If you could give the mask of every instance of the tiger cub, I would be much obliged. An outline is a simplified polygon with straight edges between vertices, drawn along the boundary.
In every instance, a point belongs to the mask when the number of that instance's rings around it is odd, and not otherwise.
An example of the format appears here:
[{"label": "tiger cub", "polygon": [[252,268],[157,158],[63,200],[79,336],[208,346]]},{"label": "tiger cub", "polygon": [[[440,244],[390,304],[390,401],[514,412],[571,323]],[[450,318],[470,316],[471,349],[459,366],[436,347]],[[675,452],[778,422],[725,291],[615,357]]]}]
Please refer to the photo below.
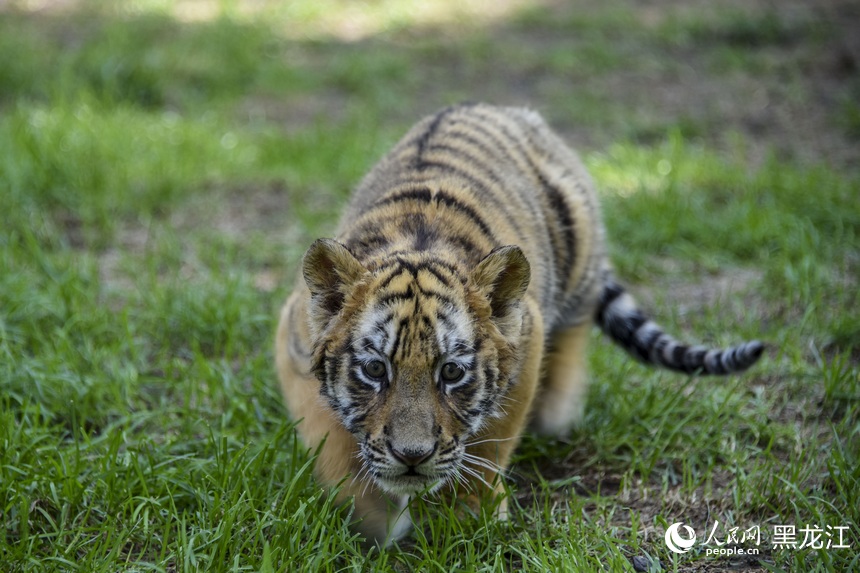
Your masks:
[{"label": "tiger cub", "polygon": [[589,332],[595,323],[613,340],[640,360],[689,374],[726,374],[747,368],[761,356],[763,345],[754,341],[723,350],[680,344],[639,311],[634,300],[612,276],[595,187],[578,158],[533,111],[477,104],[451,107],[419,122],[368,174],[355,191],[334,239],[317,239],[304,255],[301,279],[282,310],[276,343],[277,368],[286,402],[306,447],[321,448],[316,466],[317,479],[329,486],[341,485],[341,498],[355,497],[356,529],[379,544],[404,536],[411,524],[405,505],[409,496],[459,482],[477,498],[482,490],[500,491],[499,478],[528,423],[544,434],[563,435],[582,418],[586,387],[585,353]]}]

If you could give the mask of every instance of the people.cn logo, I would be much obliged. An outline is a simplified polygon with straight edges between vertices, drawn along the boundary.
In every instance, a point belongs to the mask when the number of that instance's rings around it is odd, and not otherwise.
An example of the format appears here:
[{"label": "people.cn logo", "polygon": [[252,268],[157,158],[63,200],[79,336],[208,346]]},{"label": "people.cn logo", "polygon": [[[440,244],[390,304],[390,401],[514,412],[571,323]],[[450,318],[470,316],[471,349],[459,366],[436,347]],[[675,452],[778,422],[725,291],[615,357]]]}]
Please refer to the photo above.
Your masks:
[{"label": "people.cn logo", "polygon": [[[696,542],[696,535],[694,530],[681,522],[677,522],[672,524],[666,531],[665,536],[665,542],[668,548],[673,552],[681,554],[688,552]],[[681,526],[685,529],[687,536],[683,536],[680,531]]]}]

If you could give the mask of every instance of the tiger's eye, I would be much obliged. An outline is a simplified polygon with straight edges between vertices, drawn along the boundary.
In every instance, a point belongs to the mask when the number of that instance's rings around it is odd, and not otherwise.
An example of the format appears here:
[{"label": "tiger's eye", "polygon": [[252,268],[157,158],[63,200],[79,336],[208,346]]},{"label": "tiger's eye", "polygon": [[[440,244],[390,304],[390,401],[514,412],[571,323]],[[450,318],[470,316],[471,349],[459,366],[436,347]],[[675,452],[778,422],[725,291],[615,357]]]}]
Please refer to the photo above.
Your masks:
[{"label": "tiger's eye", "polygon": [[376,379],[380,379],[385,377],[386,373],[386,366],[382,361],[378,360],[373,360],[363,365],[362,367],[364,374],[371,378]]},{"label": "tiger's eye", "polygon": [[452,362],[448,362],[443,365],[440,374],[441,380],[446,383],[453,383],[457,382],[463,378],[465,374],[465,370],[457,364]]}]

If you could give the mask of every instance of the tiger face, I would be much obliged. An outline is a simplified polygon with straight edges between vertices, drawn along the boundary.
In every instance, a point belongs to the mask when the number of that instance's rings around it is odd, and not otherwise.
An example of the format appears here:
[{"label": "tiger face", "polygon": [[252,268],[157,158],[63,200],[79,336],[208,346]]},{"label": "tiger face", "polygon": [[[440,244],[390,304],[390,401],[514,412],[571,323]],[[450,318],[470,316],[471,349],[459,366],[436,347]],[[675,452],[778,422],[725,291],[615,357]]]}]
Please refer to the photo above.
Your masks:
[{"label": "tiger face", "polygon": [[311,368],[321,383],[321,393],[346,429],[356,438],[364,471],[382,490],[395,494],[411,494],[435,488],[476,471],[466,463],[468,447],[489,420],[503,414],[505,390],[517,376],[518,341],[524,324],[520,303],[529,283],[529,265],[518,247],[497,248],[472,269],[428,253],[394,254],[365,268],[344,245],[330,240],[319,240],[311,246],[304,259],[303,272],[311,294],[311,328],[315,342]]}]

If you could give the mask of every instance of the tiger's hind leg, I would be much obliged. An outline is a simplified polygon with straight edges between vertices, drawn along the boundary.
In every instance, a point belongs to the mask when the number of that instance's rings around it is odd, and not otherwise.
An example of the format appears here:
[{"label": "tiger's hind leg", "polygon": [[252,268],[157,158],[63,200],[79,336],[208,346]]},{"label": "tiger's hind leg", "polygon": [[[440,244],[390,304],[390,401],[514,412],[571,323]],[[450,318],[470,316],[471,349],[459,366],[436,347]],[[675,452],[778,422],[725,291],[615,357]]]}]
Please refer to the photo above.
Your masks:
[{"label": "tiger's hind leg", "polygon": [[533,428],[541,434],[563,437],[583,419],[587,390],[586,348],[592,324],[588,322],[555,333],[551,341],[551,348],[547,362],[547,371],[542,390],[535,409]]}]

